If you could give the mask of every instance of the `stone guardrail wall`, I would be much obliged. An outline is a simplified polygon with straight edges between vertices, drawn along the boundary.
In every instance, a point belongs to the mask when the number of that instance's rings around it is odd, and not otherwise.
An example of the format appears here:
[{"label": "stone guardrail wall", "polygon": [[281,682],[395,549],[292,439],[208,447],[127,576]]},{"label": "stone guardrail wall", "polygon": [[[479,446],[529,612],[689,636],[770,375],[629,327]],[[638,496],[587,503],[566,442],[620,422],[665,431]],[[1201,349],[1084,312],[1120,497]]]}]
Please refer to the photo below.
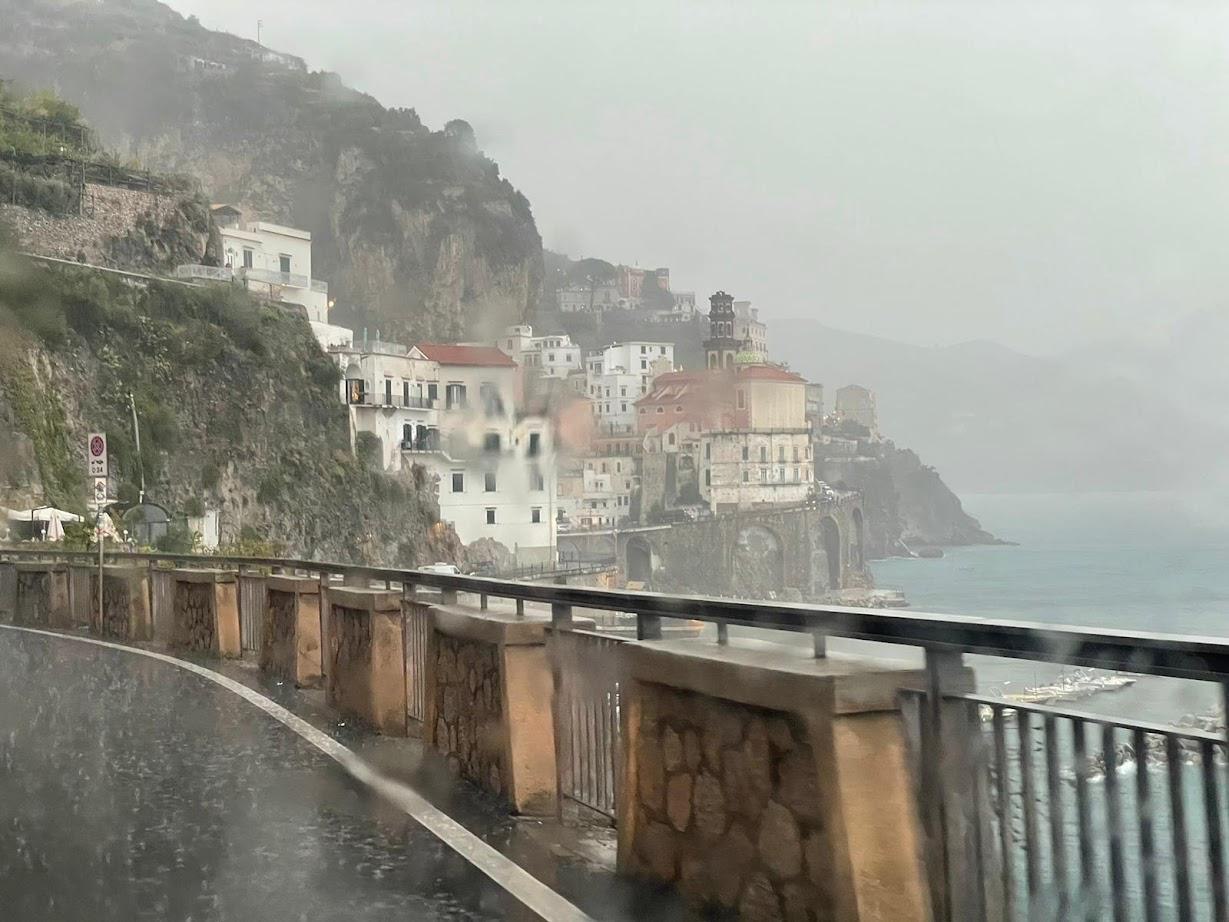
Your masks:
[{"label": "stone guardrail wall", "polygon": [[[259,646],[261,668],[306,687],[324,685],[328,703],[342,713],[388,736],[416,735],[442,755],[453,772],[503,799],[513,813],[558,816],[562,809],[556,733],[577,716],[557,713],[563,690],[573,709],[590,686],[613,689],[618,720],[609,738],[617,778],[618,867],[623,874],[678,888],[697,907],[736,912],[740,919],[925,919],[928,916],[922,844],[898,719],[895,689],[921,681],[917,671],[800,657],[748,656],[737,649],[680,641],[550,645],[560,631],[582,642],[593,622],[577,618],[552,626],[549,612],[486,598],[474,606],[458,605],[452,593],[436,598],[416,592],[341,585],[326,578],[274,575],[267,578]],[[215,569],[156,570],[168,583],[170,648],[196,654],[232,657],[242,654],[235,572]],[[102,635],[143,642],[153,635],[151,572],[141,567],[106,567],[101,615],[92,611],[89,626]],[[16,575],[15,623],[72,628],[70,582],[64,563],[0,563]],[[425,643],[414,642],[414,619],[428,619]],[[585,740],[584,728],[573,740],[566,756],[584,770],[574,739]],[[412,708],[412,686],[425,688],[425,707]]]},{"label": "stone guardrail wall", "polygon": [[[483,578],[313,562],[112,553],[111,559],[146,565],[155,642],[227,657],[258,648],[267,668],[298,672],[300,684],[312,684],[317,654],[329,701],[384,733],[419,735],[465,777],[497,794],[516,812],[614,817],[621,872],[679,890],[698,908],[754,919],[812,918],[906,920],[998,918],[1004,901],[994,892],[1017,862],[1062,866],[1062,852],[1039,847],[1037,781],[1022,798],[999,783],[996,804],[1020,800],[1027,819],[1023,844],[998,820],[988,798],[1002,772],[1004,723],[1015,719],[1024,752],[1035,724],[1045,738],[1045,789],[1057,789],[1065,750],[1049,727],[1099,722],[1104,757],[1128,733],[1141,765],[1159,758],[1150,738],[1163,742],[1172,803],[1185,805],[1182,766],[1190,745],[1201,755],[1207,838],[1221,833],[1224,803],[1217,778],[1227,756],[1223,730],[1193,731],[976,697],[964,653],[1013,657],[1196,681],[1229,698],[1229,643],[1220,638],[1149,634],[989,619],[498,581]],[[0,551],[0,618],[41,626],[81,624],[83,580],[64,563],[85,563],[85,554]],[[866,657],[825,655],[828,634],[924,649],[922,669]],[[275,571],[261,580],[260,618],[238,618],[234,571],[164,568],[219,565]],[[807,646],[728,644],[730,624],[801,633]],[[624,641],[594,630],[585,611],[634,613],[638,641]],[[670,639],[662,621],[675,617],[715,623],[718,642]],[[1116,784],[1105,784],[1109,807],[1131,814],[1143,837],[1153,830],[1148,799],[1118,801]],[[123,594],[104,591],[100,629],[134,631],[132,614],[106,612]],[[1181,870],[1203,845],[1174,824],[1173,862]],[[282,571],[298,572],[294,618],[286,600],[269,599]],[[980,710],[994,711],[995,754],[987,758]],[[1223,850],[1205,849],[1215,880],[1225,880]],[[1080,846],[1107,836],[1080,820]],[[1213,897],[1229,919],[1229,903],[1218,889]],[[1122,875],[1115,872],[1111,893],[1122,896]],[[1147,880],[1172,870],[1152,863]],[[1175,889],[1192,898],[1190,876]],[[1006,905],[1023,891],[1006,886]]]}]

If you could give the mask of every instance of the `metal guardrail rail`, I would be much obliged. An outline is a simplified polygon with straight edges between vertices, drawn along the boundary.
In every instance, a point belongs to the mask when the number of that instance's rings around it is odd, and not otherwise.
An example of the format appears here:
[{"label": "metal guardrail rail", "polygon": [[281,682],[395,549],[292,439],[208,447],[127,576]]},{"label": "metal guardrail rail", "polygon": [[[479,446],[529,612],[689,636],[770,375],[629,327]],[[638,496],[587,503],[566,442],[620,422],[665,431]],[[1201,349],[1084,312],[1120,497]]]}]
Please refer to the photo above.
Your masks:
[{"label": "metal guardrail rail", "polygon": [[[829,635],[924,649],[925,688],[905,695],[907,723],[916,726],[920,799],[935,919],[946,920],[1089,917],[1074,902],[1073,883],[1084,883],[1093,868],[1106,880],[1116,920],[1138,917],[1121,907],[1130,891],[1123,831],[1131,825],[1145,919],[1205,917],[1192,907],[1208,902],[1216,922],[1227,922],[1225,864],[1227,784],[1223,769],[1226,739],[1214,734],[970,695],[964,654],[1023,659],[1214,683],[1223,703],[1229,686],[1229,640],[1214,637],[1103,629],[905,611],[677,595],[521,581],[299,559],[109,552],[103,555],[113,562],[144,562],[153,567],[265,567],[377,583],[409,592],[418,587],[437,589],[446,603],[463,593],[477,596],[480,609],[492,598],[513,600],[520,615],[528,602],[549,606],[553,632],[579,635],[572,618],[575,607],[633,614],[638,640],[661,639],[663,619],[677,618],[716,624],[719,642],[725,642],[730,624],[796,633],[813,637],[815,656],[824,656]],[[618,750],[618,688],[610,676],[557,679],[556,692],[566,705],[560,782],[565,796],[612,814],[617,793],[612,767]],[[1137,771],[1132,798],[1125,799],[1116,771],[1104,772],[1105,825],[1090,824],[1088,780],[1090,729],[1099,730],[1102,762],[1117,761],[1118,743],[1129,739],[1138,766],[1165,765],[1169,793],[1153,791],[1151,773]],[[36,549],[0,549],[0,559],[97,563],[96,554]],[[579,636],[564,641],[590,663],[609,657],[604,643],[584,643]],[[1155,804],[1168,802],[1170,848],[1158,850]],[[1174,898],[1176,913],[1161,914],[1156,881],[1171,868],[1175,881],[1163,889]],[[1175,798],[1174,787],[1189,784],[1187,762],[1199,766],[1200,791]],[[1104,868],[1087,860],[1089,843],[1103,838]],[[1052,794],[1066,776],[1074,779],[1075,794]],[[1207,855],[1197,874],[1189,857],[1192,847]],[[1197,800],[1203,837],[1192,832]],[[1206,902],[1193,899],[1201,883],[1211,895]],[[1133,811],[1134,824],[1124,823],[1124,811]]]}]

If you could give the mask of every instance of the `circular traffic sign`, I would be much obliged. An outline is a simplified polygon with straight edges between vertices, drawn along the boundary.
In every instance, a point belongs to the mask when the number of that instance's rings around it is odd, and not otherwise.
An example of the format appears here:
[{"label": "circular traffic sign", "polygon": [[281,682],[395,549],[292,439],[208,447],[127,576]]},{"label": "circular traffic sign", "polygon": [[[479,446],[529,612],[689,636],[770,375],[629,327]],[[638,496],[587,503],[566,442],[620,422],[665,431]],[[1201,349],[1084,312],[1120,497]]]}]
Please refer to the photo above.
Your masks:
[{"label": "circular traffic sign", "polygon": [[103,438],[96,434],[90,441],[89,447],[91,455],[95,457],[101,457],[105,449],[105,443]]}]

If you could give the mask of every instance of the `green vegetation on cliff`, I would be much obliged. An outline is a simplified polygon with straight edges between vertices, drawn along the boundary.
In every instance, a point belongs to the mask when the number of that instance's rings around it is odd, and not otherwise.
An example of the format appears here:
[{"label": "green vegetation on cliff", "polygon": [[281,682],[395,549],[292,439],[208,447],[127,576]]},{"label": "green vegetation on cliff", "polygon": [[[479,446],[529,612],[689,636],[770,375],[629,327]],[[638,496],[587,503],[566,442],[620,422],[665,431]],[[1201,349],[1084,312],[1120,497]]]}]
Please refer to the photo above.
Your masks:
[{"label": "green vegetation on cliff", "polygon": [[421,479],[396,479],[371,469],[350,453],[347,412],[338,399],[338,369],[319,349],[305,322],[225,285],[197,288],[166,282],[138,288],[118,278],[87,269],[44,267],[0,254],[0,422],[16,430],[0,437],[29,440],[45,500],[72,509],[84,508],[81,443],[87,430],[108,432],[114,484],[121,498],[133,498],[140,478],[128,407],[131,392],[141,423],[143,464],[148,496],[178,514],[219,508],[224,535],[230,540],[262,538],[291,553],[358,561],[411,563],[447,558],[455,549],[450,535],[435,527],[437,512]]},{"label": "green vegetation on cliff", "polygon": [[345,86],[334,74],[308,72],[303,62],[226,33],[214,32],[152,0],[0,0],[0,72],[31,86],[54,85],[83,112],[103,141],[153,168],[198,176],[211,198],[245,205],[267,220],[304,227],[313,233],[313,274],[327,281],[337,302],[334,320],[394,337],[462,338],[495,333],[504,325],[522,320],[537,301],[542,275],[542,245],[527,200],[502,177],[496,164],[480,152],[469,124],[455,119],[438,132],[426,128],[412,109],[391,109]]}]

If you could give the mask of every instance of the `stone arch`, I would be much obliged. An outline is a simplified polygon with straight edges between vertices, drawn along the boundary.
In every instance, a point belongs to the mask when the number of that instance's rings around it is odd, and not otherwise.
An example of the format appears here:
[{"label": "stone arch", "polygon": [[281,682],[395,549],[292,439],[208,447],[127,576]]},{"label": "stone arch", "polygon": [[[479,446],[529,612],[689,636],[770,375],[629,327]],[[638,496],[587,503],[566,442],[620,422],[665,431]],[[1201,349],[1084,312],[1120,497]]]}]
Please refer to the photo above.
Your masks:
[{"label": "stone arch", "polygon": [[850,550],[849,559],[851,567],[860,572],[864,565],[865,530],[863,513],[860,508],[855,507],[851,514],[852,526],[850,540]]},{"label": "stone arch", "polygon": [[842,586],[842,541],[839,526],[833,516],[824,516],[820,521],[820,527],[824,550],[827,561],[827,588],[831,591],[839,590]]},{"label": "stone arch", "polygon": [[736,536],[733,549],[731,570],[732,584],[738,588],[738,594],[750,598],[770,598],[780,594],[785,587],[785,560],[784,543],[775,531],[761,524],[752,524],[740,528]]},{"label": "stone arch", "polygon": [[636,581],[648,585],[651,581],[653,569],[653,557],[652,548],[648,541],[641,537],[637,536],[629,539],[626,546],[626,577],[629,582]]}]

